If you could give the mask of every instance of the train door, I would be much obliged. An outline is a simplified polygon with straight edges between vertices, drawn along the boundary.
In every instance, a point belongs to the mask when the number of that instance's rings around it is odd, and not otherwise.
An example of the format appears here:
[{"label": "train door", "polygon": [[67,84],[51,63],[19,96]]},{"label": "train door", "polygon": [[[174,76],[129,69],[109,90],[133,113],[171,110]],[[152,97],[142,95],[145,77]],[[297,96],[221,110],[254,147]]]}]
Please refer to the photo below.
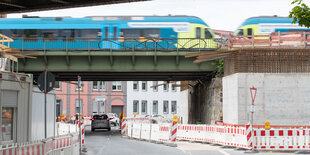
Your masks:
[{"label": "train door", "polygon": [[102,48],[105,49],[119,49],[119,29],[118,24],[108,24],[104,25],[104,26],[102,30],[102,37],[103,39],[102,44]]}]

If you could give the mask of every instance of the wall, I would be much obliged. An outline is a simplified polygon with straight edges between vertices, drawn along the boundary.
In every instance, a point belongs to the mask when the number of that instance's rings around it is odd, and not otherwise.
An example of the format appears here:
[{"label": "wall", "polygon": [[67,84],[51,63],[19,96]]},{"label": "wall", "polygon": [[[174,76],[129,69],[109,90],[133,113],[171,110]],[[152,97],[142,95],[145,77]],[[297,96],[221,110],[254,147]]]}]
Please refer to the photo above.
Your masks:
[{"label": "wall", "polygon": [[257,92],[255,102],[254,124],[260,125],[264,125],[264,122],[268,120],[271,125],[309,125],[310,121],[310,81],[310,74],[302,73],[236,73],[223,78],[223,110],[224,114],[223,119],[224,123],[233,124],[245,124],[249,122],[249,107],[252,101],[251,100],[250,87],[254,86],[257,88]]},{"label": "wall", "polygon": [[[122,82],[122,90],[120,91],[113,91],[112,88],[112,82],[105,81],[106,83],[106,87],[107,88],[102,91],[97,89],[93,89],[93,82],[91,81],[84,81],[83,84],[83,88],[81,92],[80,93],[80,99],[82,100],[83,106],[83,113],[86,117],[88,115],[92,115],[93,109],[94,108],[93,105],[96,106],[95,101],[96,96],[100,96],[104,95],[105,96],[105,100],[104,111],[109,112],[107,111],[111,110],[113,105],[120,105],[126,107],[126,82]],[[62,108],[61,114],[65,114],[65,116],[69,117],[73,117],[75,114],[75,103],[78,98],[78,92],[76,89],[74,84],[71,84],[67,82],[60,82],[61,87],[56,91],[56,98],[61,101],[62,105],[61,106],[61,110]],[[126,112],[125,109],[124,112]]]},{"label": "wall", "polygon": [[222,87],[221,78],[212,78],[214,79],[209,78],[202,81],[193,81],[189,82],[190,87],[189,88],[189,106],[188,104],[189,112],[189,118],[188,123],[191,124],[195,124],[199,122],[203,124],[215,124],[216,121],[221,121],[222,119]]},{"label": "wall", "polygon": [[189,94],[188,96],[189,90],[187,89],[180,92],[180,106],[179,113],[178,115],[182,116],[181,123],[187,124],[188,122],[188,114],[189,110],[187,109],[189,109],[188,100]]},{"label": "wall", "polygon": [[[179,115],[181,110],[180,108],[181,106],[180,97],[180,87],[175,87],[176,91],[172,91],[172,85],[170,82],[168,89],[169,89],[166,93],[163,89],[163,85],[158,86],[158,91],[156,92],[153,91],[153,88],[149,88],[153,85],[153,81],[148,81],[147,84],[147,90],[145,91],[142,90],[142,83],[143,82],[139,81],[138,90],[134,90],[133,87],[133,81],[128,81],[127,84],[127,117],[134,117],[133,106],[133,101],[138,99],[139,103],[139,112],[138,112],[136,117],[144,117],[147,115],[153,115],[152,110],[153,101],[156,100],[158,101],[158,114],[163,116],[167,118],[173,118],[174,113],[171,113],[171,101],[176,101],[177,103],[177,110],[176,115],[180,116]],[[141,105],[142,100],[147,100],[147,113],[143,114],[141,112],[142,106]],[[169,102],[169,112],[165,114],[164,112],[163,114],[163,101],[166,100]],[[158,81],[158,85],[159,84],[165,83],[162,81]],[[178,85],[181,82],[177,82]]]}]

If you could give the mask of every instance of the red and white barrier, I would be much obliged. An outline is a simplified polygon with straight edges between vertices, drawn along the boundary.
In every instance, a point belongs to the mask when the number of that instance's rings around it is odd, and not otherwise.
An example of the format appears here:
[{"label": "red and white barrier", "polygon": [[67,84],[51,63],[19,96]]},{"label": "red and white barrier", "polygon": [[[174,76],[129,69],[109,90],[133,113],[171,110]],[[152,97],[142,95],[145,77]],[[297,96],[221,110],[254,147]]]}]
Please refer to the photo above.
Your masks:
[{"label": "red and white barrier", "polygon": [[[171,141],[171,142],[175,139],[179,140],[194,141],[205,142],[223,145],[226,146],[238,147],[248,149],[254,148],[260,150],[310,150],[310,129],[273,129],[269,130],[261,129],[253,129],[254,133],[252,133],[252,125],[238,126],[231,126],[209,125],[199,125],[175,124],[164,122],[159,122],[159,124],[152,124],[153,122],[145,119],[141,120],[128,119],[131,120],[127,122],[128,130],[127,135],[134,138],[155,141],[167,142]],[[173,132],[177,129],[177,133]]]},{"label": "red and white barrier", "polygon": [[263,149],[270,150],[296,150],[305,149],[309,150],[310,142],[310,140],[309,129],[281,129],[273,130],[275,129],[268,130],[260,129],[256,129],[254,132],[255,143],[254,144],[254,148],[261,150]]},{"label": "red and white barrier", "polygon": [[127,130],[126,121],[127,123],[126,119],[122,119],[122,123],[120,124],[122,124],[121,129],[121,134],[124,135],[126,134],[126,128]]}]

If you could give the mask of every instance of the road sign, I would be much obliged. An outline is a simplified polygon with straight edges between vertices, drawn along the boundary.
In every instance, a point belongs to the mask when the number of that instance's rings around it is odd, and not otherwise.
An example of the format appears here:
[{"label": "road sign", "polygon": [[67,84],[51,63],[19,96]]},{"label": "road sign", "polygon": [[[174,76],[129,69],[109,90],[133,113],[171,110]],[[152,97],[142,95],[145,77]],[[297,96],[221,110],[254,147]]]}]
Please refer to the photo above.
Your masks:
[{"label": "road sign", "polygon": [[38,82],[38,86],[41,91],[45,93],[49,92],[50,91],[54,88],[55,82],[55,77],[52,73],[47,71],[46,69],[43,73],[41,73],[37,81]]},{"label": "road sign", "polygon": [[256,89],[253,85],[251,89],[250,87],[250,91],[252,100],[252,104],[254,105],[255,97],[256,97],[257,87]]}]

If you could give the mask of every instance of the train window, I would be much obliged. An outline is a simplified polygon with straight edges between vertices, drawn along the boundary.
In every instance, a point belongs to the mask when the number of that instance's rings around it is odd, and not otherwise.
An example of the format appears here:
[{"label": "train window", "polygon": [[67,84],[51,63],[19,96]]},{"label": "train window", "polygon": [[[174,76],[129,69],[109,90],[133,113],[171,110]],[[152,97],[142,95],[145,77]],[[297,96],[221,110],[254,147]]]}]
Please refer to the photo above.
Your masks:
[{"label": "train window", "polygon": [[105,39],[108,39],[108,33],[109,35],[108,28],[108,27],[105,27]]},{"label": "train window", "polygon": [[2,34],[8,37],[12,37],[12,32],[13,34],[12,30],[6,29],[2,29],[1,31],[0,29],[0,34]]},{"label": "train window", "polygon": [[239,31],[237,35],[244,35],[243,29],[239,29]]},{"label": "train window", "polygon": [[252,35],[252,28],[248,28],[247,31],[247,35]]},{"label": "train window", "polygon": [[211,39],[212,37],[212,35],[208,29],[206,27],[205,32],[205,39]]},{"label": "train window", "polygon": [[68,40],[68,39],[72,40],[75,36],[76,31],[73,29],[61,29],[63,30],[59,30],[59,37],[62,37],[63,40]]},{"label": "train window", "polygon": [[23,38],[27,40],[24,41],[31,41],[29,42],[36,41],[37,41],[38,34],[38,30],[36,29],[25,29],[24,32]]},{"label": "train window", "polygon": [[143,29],[142,32],[142,37],[149,38],[160,38],[160,29]]},{"label": "train window", "polygon": [[40,37],[43,37],[43,39],[51,41],[56,41],[58,36],[58,29],[42,29],[40,30],[39,31]]},{"label": "train window", "polygon": [[12,36],[13,39],[17,39],[19,37],[23,37],[23,29],[13,29],[12,32],[13,33]]},{"label": "train window", "polygon": [[198,27],[196,29],[196,38],[201,38],[201,29],[202,28]]},{"label": "train window", "polygon": [[121,32],[122,36],[120,37],[129,38],[139,38],[141,35],[141,30],[139,29],[121,29]]},{"label": "train window", "polygon": [[113,36],[115,40],[117,37],[117,27],[114,27],[113,30]]},{"label": "train window", "polygon": [[79,37],[81,37],[83,41],[97,41],[98,35],[100,31],[100,29],[81,29],[79,35]]}]

